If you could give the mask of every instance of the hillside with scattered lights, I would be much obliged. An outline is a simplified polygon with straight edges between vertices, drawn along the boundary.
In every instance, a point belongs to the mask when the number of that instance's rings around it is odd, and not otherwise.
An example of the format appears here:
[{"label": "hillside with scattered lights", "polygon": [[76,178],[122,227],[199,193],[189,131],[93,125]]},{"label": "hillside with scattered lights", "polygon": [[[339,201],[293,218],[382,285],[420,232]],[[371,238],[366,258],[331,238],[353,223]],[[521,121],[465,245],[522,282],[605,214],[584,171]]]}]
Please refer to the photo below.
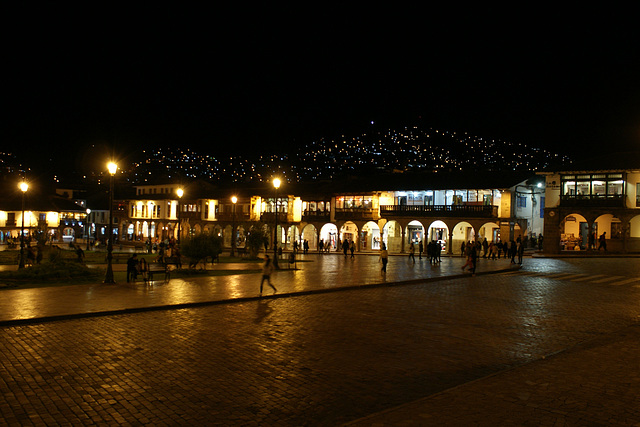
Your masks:
[{"label": "hillside with scattered lights", "polygon": [[317,180],[329,180],[350,175],[383,172],[464,172],[537,171],[552,166],[565,166],[571,163],[569,157],[546,150],[517,143],[434,129],[425,130],[415,127],[399,130],[388,130],[330,139],[320,139],[300,147],[293,153],[274,154],[250,153],[244,156],[218,157],[182,148],[163,148],[145,152],[143,161],[135,163],[129,171],[129,180],[134,183],[150,183],[160,180],[179,178],[200,178],[222,183],[236,182],[245,183],[268,181],[276,173],[291,182],[307,182]]}]

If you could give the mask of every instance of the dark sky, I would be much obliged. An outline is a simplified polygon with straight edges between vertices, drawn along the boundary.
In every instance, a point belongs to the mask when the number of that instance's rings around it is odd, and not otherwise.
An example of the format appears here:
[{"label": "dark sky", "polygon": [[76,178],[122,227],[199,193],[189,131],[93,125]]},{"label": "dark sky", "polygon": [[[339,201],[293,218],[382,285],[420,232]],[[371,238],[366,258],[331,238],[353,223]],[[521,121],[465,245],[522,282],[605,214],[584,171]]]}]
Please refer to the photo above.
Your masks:
[{"label": "dark sky", "polygon": [[373,119],[379,126],[424,125],[521,142],[578,155],[597,154],[598,149],[640,149],[640,75],[637,25],[629,26],[631,12],[594,10],[577,17],[574,11],[552,15],[549,11],[502,11],[500,17],[490,11],[424,10],[405,9],[353,10],[243,10],[183,9],[100,11],[96,10],[42,11],[34,16],[18,13],[14,18],[15,27],[4,32],[4,111],[0,129],[4,147],[13,147],[26,164],[33,158],[66,167],[80,167],[102,156],[97,148],[110,147],[120,158],[131,158],[143,148],[172,145],[218,156],[244,154],[252,150],[289,149],[318,137],[365,128]]}]

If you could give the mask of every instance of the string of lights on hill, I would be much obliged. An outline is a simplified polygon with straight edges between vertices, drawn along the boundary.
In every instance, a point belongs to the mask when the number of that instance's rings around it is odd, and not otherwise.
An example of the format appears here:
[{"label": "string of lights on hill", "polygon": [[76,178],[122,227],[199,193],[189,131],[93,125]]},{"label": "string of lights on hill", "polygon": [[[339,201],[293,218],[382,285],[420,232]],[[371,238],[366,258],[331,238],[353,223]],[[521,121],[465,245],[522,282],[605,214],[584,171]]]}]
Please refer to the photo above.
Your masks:
[{"label": "string of lights on hill", "polygon": [[186,178],[203,178],[219,182],[261,182],[270,180],[276,174],[291,182],[307,182],[317,180],[329,180],[345,175],[384,171],[389,172],[467,172],[477,170],[486,171],[536,171],[552,166],[567,165],[571,163],[569,157],[538,148],[500,140],[488,140],[467,134],[434,129],[422,130],[415,127],[400,130],[389,130],[333,139],[321,139],[300,147],[294,153],[218,158],[212,155],[200,154],[188,149],[164,148],[146,152],[146,159],[133,165],[130,178],[133,183],[152,183],[159,180],[179,177]]}]

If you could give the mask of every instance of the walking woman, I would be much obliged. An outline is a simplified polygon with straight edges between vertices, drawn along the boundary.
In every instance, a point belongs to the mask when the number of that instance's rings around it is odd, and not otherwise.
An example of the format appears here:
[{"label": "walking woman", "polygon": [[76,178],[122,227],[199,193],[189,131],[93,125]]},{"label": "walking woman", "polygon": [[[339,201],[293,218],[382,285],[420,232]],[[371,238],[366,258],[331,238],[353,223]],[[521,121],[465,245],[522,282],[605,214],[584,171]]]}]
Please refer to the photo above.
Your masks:
[{"label": "walking woman", "polygon": [[263,265],[262,272],[262,278],[260,284],[260,295],[262,294],[263,286],[264,281],[266,280],[268,284],[274,291],[276,294],[277,290],[271,282],[270,277],[272,273],[274,268],[270,258],[268,255],[265,255],[265,261]]},{"label": "walking woman", "polygon": [[386,271],[388,260],[388,252],[384,243],[382,243],[380,253],[380,258],[379,258],[382,265],[381,273],[386,276]]}]

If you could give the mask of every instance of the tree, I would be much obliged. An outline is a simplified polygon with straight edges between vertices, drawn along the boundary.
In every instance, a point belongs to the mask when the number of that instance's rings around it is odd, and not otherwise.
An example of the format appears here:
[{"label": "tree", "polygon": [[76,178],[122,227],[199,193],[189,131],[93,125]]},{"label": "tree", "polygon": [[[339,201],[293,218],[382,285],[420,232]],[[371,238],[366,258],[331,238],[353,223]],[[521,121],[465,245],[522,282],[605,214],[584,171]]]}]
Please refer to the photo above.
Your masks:
[{"label": "tree", "polygon": [[222,251],[222,241],[218,236],[208,233],[201,233],[188,238],[184,240],[181,245],[181,254],[190,259],[189,267],[194,268],[201,260],[206,267],[206,260],[209,256],[213,260],[217,259],[217,258]]},{"label": "tree", "polygon": [[246,241],[246,245],[249,250],[250,256],[252,258],[256,258],[260,250],[264,245],[265,239],[267,239],[267,236],[264,230],[264,226],[265,225],[261,224],[251,226],[251,227],[247,235]]}]

